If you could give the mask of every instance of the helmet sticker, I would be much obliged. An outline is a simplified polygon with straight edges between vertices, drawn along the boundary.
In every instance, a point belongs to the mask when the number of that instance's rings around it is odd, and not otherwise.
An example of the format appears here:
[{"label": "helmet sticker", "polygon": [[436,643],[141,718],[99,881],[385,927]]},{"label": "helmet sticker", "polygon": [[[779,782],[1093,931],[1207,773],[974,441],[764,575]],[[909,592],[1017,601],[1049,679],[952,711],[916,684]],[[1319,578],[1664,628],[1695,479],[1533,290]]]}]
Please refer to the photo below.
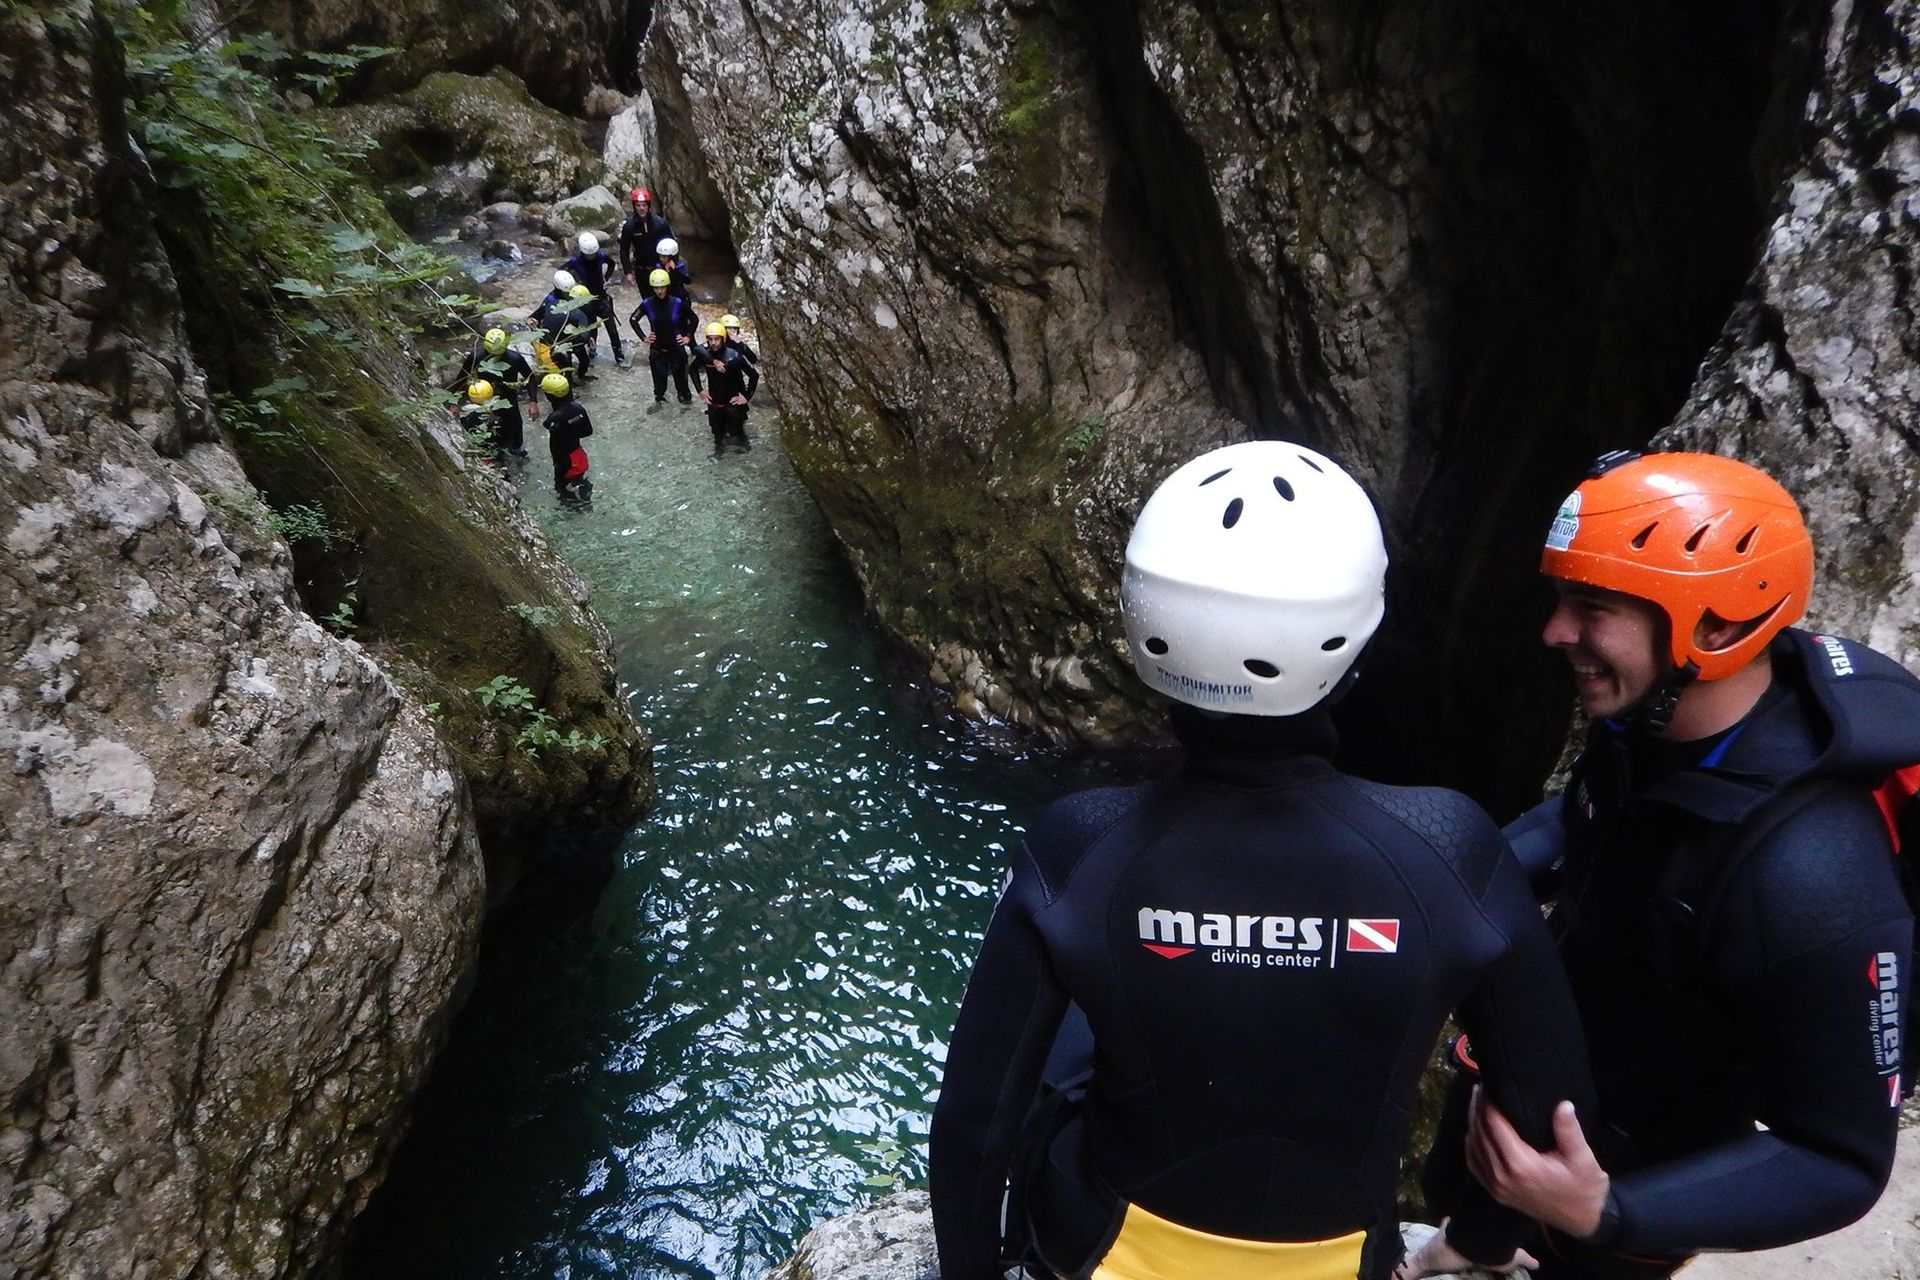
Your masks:
[{"label": "helmet sticker", "polygon": [[1556,551],[1567,551],[1578,532],[1582,495],[1576,488],[1562,503],[1550,527],[1545,544],[1548,549]]}]

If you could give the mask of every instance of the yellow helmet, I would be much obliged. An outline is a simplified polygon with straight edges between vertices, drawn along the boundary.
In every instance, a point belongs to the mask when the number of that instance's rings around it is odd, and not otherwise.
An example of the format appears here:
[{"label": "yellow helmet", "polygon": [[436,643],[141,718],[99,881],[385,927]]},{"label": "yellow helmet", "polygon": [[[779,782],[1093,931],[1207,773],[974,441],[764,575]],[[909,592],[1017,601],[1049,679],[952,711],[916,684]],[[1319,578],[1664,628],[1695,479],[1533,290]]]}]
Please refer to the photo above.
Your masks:
[{"label": "yellow helmet", "polygon": [[485,334],[483,340],[484,349],[491,354],[498,355],[504,353],[508,345],[508,335],[504,329],[496,327],[488,330]]},{"label": "yellow helmet", "polygon": [[593,292],[586,286],[582,284],[575,284],[569,291],[570,296],[577,299],[591,297]]},{"label": "yellow helmet", "polygon": [[731,313],[727,313],[722,316],[719,322],[725,329],[737,329],[741,327],[741,321],[739,317]]},{"label": "yellow helmet", "polygon": [[648,280],[649,286],[656,288],[669,286],[671,282],[671,277],[665,269],[655,269],[650,272]]},{"label": "yellow helmet", "polygon": [[561,398],[570,394],[571,386],[569,379],[563,374],[556,372],[545,375],[541,382],[541,390],[551,398]]},{"label": "yellow helmet", "polygon": [[493,399],[495,395],[495,389],[489,381],[483,379],[471,382],[467,389],[468,400],[476,404],[482,404]]},{"label": "yellow helmet", "polygon": [[725,326],[719,322],[714,322],[707,325],[705,332],[707,337],[718,337],[725,338],[726,334]]}]

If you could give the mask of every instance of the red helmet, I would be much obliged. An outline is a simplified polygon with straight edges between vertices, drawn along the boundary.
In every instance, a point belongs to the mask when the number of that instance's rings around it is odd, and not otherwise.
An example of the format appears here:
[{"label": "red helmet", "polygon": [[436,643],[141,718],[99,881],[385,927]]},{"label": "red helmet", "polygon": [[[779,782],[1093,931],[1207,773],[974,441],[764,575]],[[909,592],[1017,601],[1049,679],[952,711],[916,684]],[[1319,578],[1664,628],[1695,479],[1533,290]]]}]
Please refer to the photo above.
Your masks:
[{"label": "red helmet", "polygon": [[[1561,506],[1546,539],[1540,570],[1549,576],[1616,591],[1653,602],[1666,613],[1670,626],[1670,650],[1675,669],[1697,668],[1697,679],[1714,680],[1733,674],[1762,651],[1774,635],[1804,615],[1813,582],[1813,549],[1798,506],[1785,489],[1762,471],[1736,460],[1709,454],[1669,453],[1645,456],[1607,454]],[[1702,650],[1695,641],[1696,626],[1709,613],[1728,622],[1759,621],[1754,628],[1723,650]]]},{"label": "red helmet", "polygon": [[631,191],[630,202],[637,206],[642,203],[652,204],[652,197],[648,190],[636,187]]}]

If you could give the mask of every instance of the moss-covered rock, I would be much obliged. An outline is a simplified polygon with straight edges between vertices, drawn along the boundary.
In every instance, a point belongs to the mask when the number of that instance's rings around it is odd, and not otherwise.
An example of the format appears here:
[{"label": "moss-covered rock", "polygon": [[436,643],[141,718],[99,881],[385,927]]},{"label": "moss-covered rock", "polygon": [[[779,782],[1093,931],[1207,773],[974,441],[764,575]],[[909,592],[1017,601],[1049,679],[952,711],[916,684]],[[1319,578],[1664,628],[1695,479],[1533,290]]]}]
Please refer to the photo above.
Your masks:
[{"label": "moss-covered rock", "polygon": [[[397,97],[327,111],[328,127],[344,137],[369,139],[375,146],[368,160],[376,176],[400,191],[420,186],[444,195],[444,202],[476,207],[500,191],[511,191],[520,199],[553,200],[600,180],[601,162],[583,142],[576,121],[536,101],[512,72],[497,68],[484,76],[438,71]],[[427,206],[442,213],[441,203]]]}]

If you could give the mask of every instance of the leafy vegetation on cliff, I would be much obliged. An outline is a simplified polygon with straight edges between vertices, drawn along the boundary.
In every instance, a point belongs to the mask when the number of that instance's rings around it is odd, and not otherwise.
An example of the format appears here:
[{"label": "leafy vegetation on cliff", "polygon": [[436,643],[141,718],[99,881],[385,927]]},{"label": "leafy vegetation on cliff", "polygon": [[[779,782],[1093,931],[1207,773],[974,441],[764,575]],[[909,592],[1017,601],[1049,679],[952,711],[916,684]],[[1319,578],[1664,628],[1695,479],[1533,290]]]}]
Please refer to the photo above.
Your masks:
[{"label": "leafy vegetation on cliff", "polygon": [[[288,538],[301,597],[310,614],[365,644],[438,710],[445,736],[469,775],[486,835],[591,829],[628,816],[647,787],[644,755],[597,655],[602,641],[572,579],[526,529],[510,484],[468,454],[417,349],[419,343],[464,347],[480,305],[451,260],[406,238],[354,167],[360,146],[328,131],[319,114],[289,107],[289,89],[322,99],[376,47],[329,55],[291,54],[269,36],[226,36],[224,24],[198,22],[180,1],[109,9],[127,52],[130,128],[153,165],[161,234],[178,281],[196,354],[207,371],[219,420],[268,510],[262,514],[231,498],[216,504],[231,518],[236,545],[262,544],[269,529]],[[535,692],[560,729],[597,749],[544,753],[526,751],[514,727],[489,714],[473,690],[503,672]],[[534,625],[512,605],[541,610],[547,624]]]}]

